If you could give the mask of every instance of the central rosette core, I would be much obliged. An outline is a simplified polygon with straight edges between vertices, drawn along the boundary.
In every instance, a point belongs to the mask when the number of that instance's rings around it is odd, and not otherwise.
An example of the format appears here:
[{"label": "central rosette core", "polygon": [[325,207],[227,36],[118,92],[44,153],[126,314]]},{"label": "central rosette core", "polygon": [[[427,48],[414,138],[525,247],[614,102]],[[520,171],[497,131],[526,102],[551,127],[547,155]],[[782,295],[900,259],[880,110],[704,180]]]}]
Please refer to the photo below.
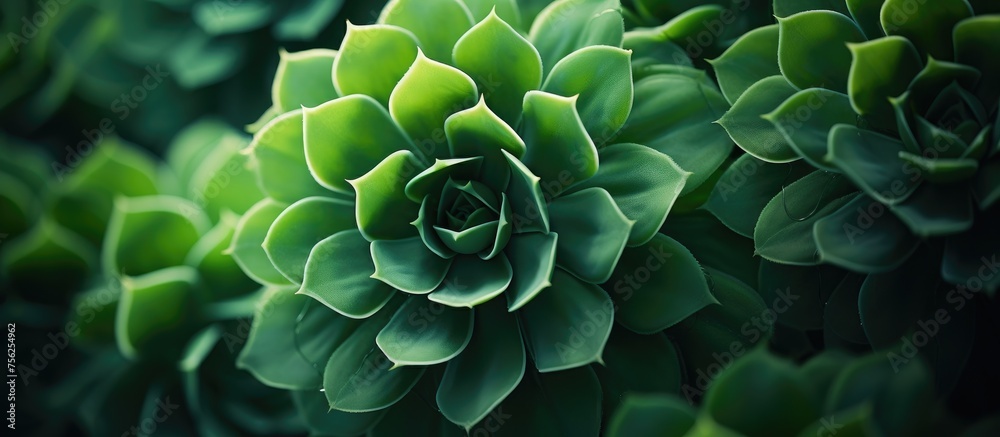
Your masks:
[{"label": "central rosette core", "polygon": [[501,202],[497,194],[484,184],[476,181],[457,181],[450,178],[442,189],[437,210],[436,223],[432,228],[446,247],[460,254],[470,254],[491,250],[499,227]]},{"label": "central rosette core", "polygon": [[440,160],[409,182],[406,188],[407,196],[414,200],[420,199],[421,206],[418,219],[412,223],[417,228],[424,243],[433,253],[448,259],[458,254],[467,255],[478,254],[481,259],[490,259],[502,251],[510,237],[511,210],[503,190],[506,184],[506,178],[490,178],[483,180],[479,177],[484,161],[482,157]]}]

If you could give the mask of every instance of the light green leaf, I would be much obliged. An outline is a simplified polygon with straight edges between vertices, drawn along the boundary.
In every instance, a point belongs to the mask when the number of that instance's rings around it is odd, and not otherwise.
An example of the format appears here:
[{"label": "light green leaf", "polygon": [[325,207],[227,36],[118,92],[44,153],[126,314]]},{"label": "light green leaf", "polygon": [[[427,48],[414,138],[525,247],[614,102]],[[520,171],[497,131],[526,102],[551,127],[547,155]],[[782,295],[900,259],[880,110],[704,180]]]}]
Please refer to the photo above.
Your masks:
[{"label": "light green leaf", "polygon": [[335,88],[330,76],[335,60],[338,55],[336,51],[327,49],[313,49],[294,53],[289,53],[283,50],[279,52],[280,56],[279,65],[272,86],[272,104],[282,113],[298,109],[302,107],[315,107],[325,102],[336,99],[340,96]]},{"label": "light green leaf", "polygon": [[333,65],[333,83],[340,95],[364,94],[372,97],[383,105],[387,107],[392,90],[408,70],[416,58],[418,42],[413,34],[399,27],[382,25],[356,26],[348,22],[347,30],[338,55]]},{"label": "light green leaf", "polygon": [[575,107],[578,97],[563,97],[539,91],[530,91],[524,98],[524,118],[521,131],[526,145],[526,151],[522,161],[531,171],[541,179],[541,185],[548,196],[556,196],[571,185],[587,179],[596,173],[598,166],[598,156],[595,144],[589,136]]},{"label": "light green leaf", "polygon": [[330,191],[319,185],[311,175],[305,157],[303,130],[303,114],[301,110],[296,110],[277,117],[269,122],[256,133],[248,149],[253,155],[256,168],[254,172],[260,187],[267,196],[280,201],[290,203],[306,197],[330,195]]},{"label": "light green leaf", "polygon": [[163,268],[182,265],[191,247],[210,229],[209,221],[198,207],[184,199],[168,196],[147,196],[143,197],[117,199],[102,251],[102,261],[105,272],[110,274],[143,275]]},{"label": "light green leaf", "polygon": [[[362,95],[351,95],[323,104],[318,107],[304,109],[303,116],[305,155],[311,174],[320,185],[343,194],[353,194],[352,186],[347,181],[364,175],[395,151],[416,149],[392,119],[386,109],[370,97]],[[415,169],[413,175],[420,171]]]},{"label": "light green leaf", "polygon": [[122,282],[122,293],[117,309],[115,324],[115,335],[119,349],[128,358],[148,357],[170,360],[179,357],[187,340],[196,332],[201,322],[195,291],[198,275],[195,269],[185,266],[175,266],[136,277],[125,277]]},{"label": "light green leaf", "polygon": [[827,161],[837,166],[846,177],[863,189],[865,193],[882,203],[892,205],[905,201],[916,188],[921,179],[919,172],[900,158],[899,153],[905,151],[903,143],[898,140],[870,131],[862,130],[852,125],[839,124],[833,127],[830,134]]},{"label": "light green leaf", "polygon": [[958,23],[965,19],[973,17],[974,13],[967,0],[940,0],[922,3],[918,6],[899,0],[886,0],[881,10],[881,19],[882,27],[887,35],[899,35],[912,42],[924,57],[929,56],[938,59],[950,60],[954,58],[953,30]]},{"label": "light green leaf", "polygon": [[280,285],[290,284],[288,280],[271,262],[262,246],[272,224],[285,209],[287,205],[271,199],[264,199],[256,204],[242,216],[237,226],[232,242],[231,250],[233,257],[247,275],[256,281],[263,284]]},{"label": "light green leaf", "polygon": [[510,183],[506,192],[510,202],[513,219],[513,233],[519,233],[537,231],[545,233],[549,232],[549,219],[547,202],[542,192],[539,177],[534,175],[523,163],[505,150],[501,150],[510,167],[511,171]]},{"label": "light green leaf", "polygon": [[[509,24],[498,16],[494,8],[482,21],[477,24],[458,40],[453,51],[454,65],[471,76],[476,82],[490,107],[508,124],[514,126],[520,121],[524,94],[539,87],[542,79],[542,63],[537,51],[512,25],[516,27],[516,23]],[[506,0],[514,9],[515,16],[517,5],[513,0]],[[495,2],[478,0],[475,3],[490,4]]]},{"label": "light green leaf", "polygon": [[621,13],[621,6],[619,0],[558,0],[546,7],[536,18],[529,33],[529,39],[538,50],[541,56],[543,67],[546,73],[552,69],[555,64],[569,54],[583,47],[598,45],[621,47],[624,33],[624,25]]},{"label": "light green leaf", "polygon": [[225,212],[243,214],[255,203],[264,196],[249,165],[249,157],[244,153],[247,141],[244,135],[230,131],[216,142],[206,145],[210,152],[202,157],[197,167],[188,180],[184,196],[190,199],[206,212],[212,220],[217,220]]},{"label": "light green leaf", "polygon": [[557,246],[557,265],[567,270],[586,282],[598,284],[608,281],[631,234],[631,230],[635,222],[624,215],[608,192],[600,188],[588,188],[556,199],[549,207],[549,211],[552,223],[552,231],[560,235]]},{"label": "light green leaf", "polygon": [[322,240],[340,231],[356,228],[354,206],[353,202],[323,197],[310,197],[299,201],[291,205],[278,216],[270,227],[263,243],[263,247],[273,265],[287,278],[294,283],[301,284],[307,260],[313,247]]},{"label": "light green leaf", "polygon": [[354,187],[357,193],[356,210],[358,228],[368,241],[384,239],[398,239],[416,235],[416,229],[409,224],[418,217],[420,205],[407,197],[405,193],[405,187],[409,180],[421,170],[422,166],[413,153],[402,149],[390,155],[373,169],[357,179],[347,181]]},{"label": "light green leaf", "polygon": [[801,265],[814,265],[818,263],[817,250],[813,234],[813,225],[820,219],[836,211],[855,197],[852,193],[857,189],[842,176],[820,171],[816,171],[787,186],[766,205],[761,213],[753,234],[756,254],[768,260],[782,264]]},{"label": "light green leaf", "polygon": [[728,49],[719,58],[709,61],[717,76],[720,89],[730,104],[734,104],[748,88],[759,81],[768,77],[781,74],[778,64],[777,54],[778,50],[779,30],[778,25],[771,25],[752,30],[743,35]]},{"label": "light green leaf", "polygon": [[811,88],[798,92],[764,117],[774,125],[783,136],[787,143],[797,154],[814,167],[828,171],[840,171],[825,161],[828,150],[829,131],[837,124],[858,124],[858,116],[855,112],[847,95],[821,88]]},{"label": "light green leaf", "polygon": [[889,98],[894,98],[906,91],[909,84],[923,68],[921,58],[913,45],[903,37],[890,36],[872,41],[847,45],[853,56],[848,83],[848,90],[852,106],[859,114],[867,116],[875,126],[891,128],[895,126],[895,117]]},{"label": "light green leaf", "polygon": [[415,61],[393,90],[389,100],[389,110],[394,120],[410,137],[420,153],[429,161],[448,157],[444,127],[446,118],[457,112],[474,106],[479,99],[479,92],[475,82],[461,70],[427,58],[419,50]]},{"label": "light green leaf", "polygon": [[701,268],[690,251],[673,239],[662,234],[656,234],[653,239],[641,246],[626,249],[613,274],[603,286],[618,308],[616,320],[630,330],[642,334],[650,334],[661,331],[678,323],[707,306],[718,303],[711,293]]},{"label": "light green leaf", "polygon": [[551,372],[579,367],[595,362],[599,363],[614,321],[614,305],[608,295],[598,286],[584,282],[561,269],[555,269],[552,278],[552,286],[542,292],[520,309],[521,320],[538,372]]},{"label": "light green leaf", "polygon": [[691,174],[678,166],[666,155],[644,146],[626,143],[609,146],[599,150],[600,166],[595,176],[582,183],[571,188],[570,193],[591,187],[602,188],[611,195],[615,203],[627,217],[635,222],[632,228],[628,242],[629,247],[639,245],[651,240],[663,223]]},{"label": "light green leaf", "polygon": [[465,349],[473,335],[474,318],[472,309],[456,308],[440,305],[421,296],[409,297],[375,339],[379,347],[393,363],[395,367],[414,365],[432,365],[446,362],[457,356]]},{"label": "light green leaf", "polygon": [[706,182],[732,152],[733,143],[726,131],[714,122],[724,115],[729,106],[722,94],[711,85],[694,78],[678,75],[657,74],[638,81],[635,86],[635,100],[631,114],[616,142],[627,142],[645,145],[669,156],[683,169],[692,173],[685,185],[682,195],[690,193]]},{"label": "light green leaf", "polygon": [[440,62],[447,63],[452,60],[452,50],[457,42],[474,24],[473,17],[468,8],[459,0],[391,0],[382,10],[377,22],[401,27],[413,33],[419,42],[421,48],[430,58]]},{"label": "light green leaf", "polygon": [[420,294],[426,294],[436,289],[444,280],[453,260],[440,258],[426,247],[419,236],[400,240],[376,240],[371,245],[371,255],[375,265],[375,272],[372,277],[407,293]]},{"label": "light green leaf", "polygon": [[526,358],[518,323],[514,315],[505,312],[499,300],[476,307],[473,335],[468,345],[459,356],[449,361],[436,394],[436,400],[441,412],[446,418],[468,430],[485,417],[507,397],[521,383],[526,367]]},{"label": "light green leaf", "polygon": [[597,143],[604,145],[614,137],[623,126],[629,115],[633,101],[633,89],[630,60],[631,53],[616,47],[602,46],[591,46],[576,51],[563,58],[552,69],[540,90],[565,97],[577,96],[576,107],[582,122],[591,138]]},{"label": "light green leaf", "polygon": [[394,289],[382,282],[371,277],[376,269],[370,253],[370,245],[357,230],[350,229],[337,232],[312,246],[304,270],[304,279],[297,293],[309,296],[347,317],[359,319],[370,317],[386,305],[395,293]]},{"label": "light green leaf", "polygon": [[[505,189],[510,177],[510,170],[500,150],[506,151],[519,159],[525,152],[525,144],[513,129],[490,110],[482,98],[475,107],[454,113],[445,122],[444,127],[451,155],[460,158],[469,158],[482,157],[481,171],[477,178],[497,191]],[[519,100],[517,113],[520,118],[520,102]]]},{"label": "light green leaf", "polygon": [[520,9],[517,0],[461,0],[469,9],[475,22],[481,22],[487,19],[492,14],[496,15],[505,22],[515,29],[520,29],[522,24]]},{"label": "light green leaf", "polygon": [[381,351],[375,343],[378,333],[384,328],[401,304],[401,299],[398,298],[373,316],[368,318],[335,347],[325,367],[323,378],[323,388],[331,409],[356,413],[372,412],[391,406],[405,396],[419,380],[425,369],[421,367],[393,368],[392,363]]},{"label": "light green leaf", "polygon": [[557,241],[557,234],[553,233],[544,234],[532,232],[513,235],[508,243],[504,252],[511,261],[513,273],[513,277],[507,292],[508,311],[512,312],[517,310],[529,302],[542,291],[551,285],[551,279],[555,265]]},{"label": "light green leaf", "polygon": [[919,240],[913,237],[906,225],[887,210],[885,206],[865,195],[859,195],[839,210],[817,221],[813,229],[820,260],[848,268],[853,271],[868,273],[886,272],[897,267],[917,248]]},{"label": "light green leaf", "polygon": [[778,18],[779,37],[778,60],[782,73],[791,84],[800,89],[819,87],[846,93],[851,62],[851,54],[846,44],[865,41],[864,35],[852,20],[840,13],[824,10],[803,12],[784,18]]},{"label": "light green leaf", "polygon": [[470,256],[460,256],[456,257],[447,275],[439,288],[428,296],[429,300],[452,307],[460,308],[465,307],[472,308],[487,302],[505,291],[512,281],[512,267],[506,256],[501,255],[489,260],[484,260]]},{"label": "light green leaf", "polygon": [[761,160],[774,163],[790,162],[800,158],[773,124],[762,117],[772,111],[796,93],[795,88],[788,83],[783,76],[771,76],[756,83],[746,90],[726,114],[718,122],[738,145],[748,153]]}]

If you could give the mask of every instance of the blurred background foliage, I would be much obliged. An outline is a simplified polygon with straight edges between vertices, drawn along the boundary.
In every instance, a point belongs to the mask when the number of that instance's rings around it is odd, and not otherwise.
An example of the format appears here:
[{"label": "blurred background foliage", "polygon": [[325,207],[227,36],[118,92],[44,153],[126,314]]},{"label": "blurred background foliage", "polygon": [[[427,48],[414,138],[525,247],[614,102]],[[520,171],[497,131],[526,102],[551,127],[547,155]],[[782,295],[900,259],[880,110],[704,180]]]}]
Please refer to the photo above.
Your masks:
[{"label": "blurred background foliage", "polygon": [[64,147],[84,139],[82,132],[100,127],[103,119],[109,119],[115,134],[152,150],[162,150],[182,127],[208,113],[238,127],[252,122],[268,107],[269,90],[281,49],[293,51],[316,47],[336,48],[346,30],[346,22],[372,23],[386,0],[40,0],[4,0],[1,19],[5,42],[0,49],[0,129],[45,146],[60,156],[66,154]]}]

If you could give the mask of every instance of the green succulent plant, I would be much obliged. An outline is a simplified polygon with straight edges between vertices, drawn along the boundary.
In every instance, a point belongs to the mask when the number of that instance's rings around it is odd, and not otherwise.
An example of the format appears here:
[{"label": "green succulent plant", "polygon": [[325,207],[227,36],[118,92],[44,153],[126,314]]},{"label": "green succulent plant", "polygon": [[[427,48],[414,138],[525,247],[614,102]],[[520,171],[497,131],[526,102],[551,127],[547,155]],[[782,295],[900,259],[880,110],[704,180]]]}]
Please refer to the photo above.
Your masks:
[{"label": "green succulent plant", "polygon": [[[233,240],[232,253],[248,275],[271,288],[260,304],[240,365],[271,386],[294,390],[314,432],[339,435],[392,433],[403,418],[417,416],[432,429],[476,431],[500,408],[524,411],[504,431],[551,429],[555,432],[594,434],[600,429],[601,385],[614,377],[630,388],[629,366],[642,366],[642,357],[624,351],[606,371],[592,366],[616,340],[649,346],[649,353],[664,357],[643,368],[679,374],[678,354],[662,332],[716,301],[699,263],[685,246],[658,231],[676,199],[704,185],[732,151],[732,142],[715,121],[727,105],[712,81],[669,38],[691,27],[694,17],[657,28],[625,30],[619,1],[554,1],[533,19],[514,1],[390,1],[374,25],[351,25],[339,50],[316,49],[284,55],[272,88],[272,108],[251,129],[257,132],[250,147],[265,198],[242,217]],[[566,419],[586,411],[587,421]],[[735,294],[753,293],[734,284]]]},{"label": "green succulent plant", "polygon": [[756,350],[721,373],[711,386],[702,405],[696,407],[679,397],[661,394],[634,395],[625,400],[612,417],[607,433],[608,437],[629,436],[643,437],[718,436],[807,436],[958,435],[970,437],[992,435],[1000,428],[1000,421],[996,416],[972,424],[951,414],[935,401],[931,371],[920,361],[896,372],[880,353],[856,358],[842,352],[829,351],[816,356],[799,366],[764,350]]},{"label": "green succulent plant", "polygon": [[[900,1],[794,2],[774,1],[778,24],[750,32],[713,63],[722,89],[734,106],[719,122],[748,154],[767,163],[804,163],[817,171],[788,170],[780,196],[764,204],[757,222],[723,200],[709,207],[743,234],[753,233],[760,256],[779,263],[807,266],[825,261],[860,273],[882,273],[900,266],[925,241],[943,246],[941,277],[958,285],[978,275],[977,269],[997,250],[994,227],[997,210],[1000,139],[998,109],[999,91],[990,79],[998,67],[987,55],[993,37],[1000,34],[998,19],[985,2],[975,2],[979,15],[966,0],[936,2],[911,8]],[[992,293],[1000,283],[1000,275],[991,275],[978,285]]]},{"label": "green succulent plant", "polygon": [[63,181],[51,180],[48,162],[27,151],[17,150],[19,159],[4,162],[2,175],[18,183],[3,184],[4,219],[14,233],[0,248],[6,320],[18,322],[18,337],[36,350],[56,345],[60,353],[43,361],[24,359],[18,368],[19,384],[29,385],[36,392],[28,397],[24,422],[58,434],[75,414],[81,426],[92,435],[120,434],[134,427],[148,433],[150,425],[165,433],[220,435],[290,435],[302,432],[302,421],[288,393],[262,385],[249,373],[235,369],[235,359],[246,337],[260,286],[246,276],[226,252],[239,216],[263,196],[242,152],[249,139],[221,122],[205,120],[177,134],[164,166],[118,139],[109,139],[74,165]]},{"label": "green succulent plant", "polygon": [[977,308],[988,302],[977,291],[992,295],[1000,283],[996,255],[999,237],[993,225],[1000,211],[996,205],[999,143],[998,90],[990,79],[998,68],[987,53],[1000,31],[996,5],[989,2],[816,1],[798,2],[775,0],[773,7],[779,23],[748,32],[712,63],[722,91],[733,107],[718,121],[747,154],[732,163],[721,177],[705,207],[734,231],[754,239],[756,254],[763,258],[758,286],[767,301],[775,290],[797,289],[806,299],[778,319],[782,324],[801,331],[823,330],[823,343],[861,350],[872,347],[893,352],[897,358],[912,348],[914,336],[926,335],[928,320],[942,325],[918,350],[930,362],[938,389],[945,394],[954,388],[973,349]]}]

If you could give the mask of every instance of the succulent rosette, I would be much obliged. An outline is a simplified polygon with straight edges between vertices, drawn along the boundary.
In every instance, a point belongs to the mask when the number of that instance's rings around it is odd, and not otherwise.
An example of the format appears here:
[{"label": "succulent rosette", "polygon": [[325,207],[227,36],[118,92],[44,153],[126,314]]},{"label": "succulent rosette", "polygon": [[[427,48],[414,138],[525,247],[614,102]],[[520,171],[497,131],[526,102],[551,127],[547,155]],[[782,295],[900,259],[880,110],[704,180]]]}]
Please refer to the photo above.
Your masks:
[{"label": "succulent rosette", "polygon": [[980,290],[992,295],[1000,283],[996,261],[999,237],[996,231],[1000,143],[999,90],[992,79],[999,71],[989,52],[1000,34],[1000,20],[994,3],[975,1],[906,2],[893,0],[832,2],[775,0],[774,11],[779,23],[748,32],[713,63],[721,89],[733,107],[718,121],[746,153],[725,171],[705,207],[736,232],[754,238],[756,254],[763,258],[758,289],[769,299],[776,290],[809,290],[807,300],[780,318],[800,330],[823,330],[825,343],[855,348],[875,347],[899,354],[920,330],[919,322],[942,312],[950,319],[935,336],[916,350],[932,364],[939,390],[945,394],[953,388],[974,346],[973,334]]},{"label": "succulent rosette", "polygon": [[970,437],[992,435],[1000,424],[995,417],[973,422],[955,415],[934,400],[932,375],[927,366],[919,362],[897,371],[879,354],[856,357],[840,351],[828,351],[797,364],[765,350],[756,350],[722,372],[710,388],[703,403],[696,407],[683,398],[666,394],[645,394],[629,396],[611,418],[606,434],[611,437],[751,436],[810,436],[831,434],[853,436],[906,435],[958,435]]},{"label": "succulent rosette", "polygon": [[[258,383],[250,374],[235,369],[235,359],[244,341],[260,286],[245,276],[226,251],[240,214],[262,196],[241,152],[248,142],[246,136],[220,123],[204,121],[180,133],[169,155],[169,165],[161,166],[130,146],[110,140],[83,162],[62,182],[51,184],[40,224],[15,241],[2,258],[14,285],[35,284],[38,292],[61,293],[63,299],[45,301],[59,317],[57,332],[49,326],[45,339],[31,345],[53,344],[62,349],[75,346],[51,359],[52,366],[26,368],[27,384],[46,381],[45,390],[38,386],[40,403],[54,415],[54,423],[24,423],[30,428],[51,430],[66,411],[76,414],[81,428],[91,435],[116,435],[135,427],[148,433],[151,426],[164,433],[225,435],[301,433],[302,423],[289,395]],[[42,312],[36,310],[24,319],[29,327]],[[60,285],[75,277],[74,287]],[[25,292],[30,300],[41,299]],[[77,260],[79,266],[63,260]]]},{"label": "succulent rosette", "polygon": [[[653,46],[666,41],[661,28],[626,33],[618,1],[556,1],[531,21],[515,1],[390,1],[374,25],[351,25],[339,50],[312,50],[284,55],[272,89],[272,118],[256,132],[251,148],[261,186],[268,198],[251,208],[238,224],[232,252],[249,276],[274,287],[262,301],[240,364],[269,385],[294,390],[314,416],[313,431],[346,435],[373,430],[379,433],[414,414],[437,424],[439,410],[447,421],[433,426],[470,431],[509,397],[526,409],[519,420],[536,429],[592,434],[599,430],[601,387],[590,363],[599,363],[610,335],[649,345],[678,371],[676,352],[661,332],[715,301],[698,262],[685,247],[658,231],[676,199],[705,182],[734,147],[723,130],[710,122],[720,114],[710,104],[724,100],[705,75],[692,67],[690,59],[656,51]],[[686,171],[665,154],[698,135],[713,143],[700,151],[679,154],[696,169]],[[684,94],[655,91],[658,86],[673,83],[686,87],[691,100],[684,108],[667,108],[663,101]],[[642,69],[650,94],[638,96],[632,71]],[[656,60],[673,64],[658,73],[648,69]],[[565,421],[576,412],[586,412],[588,421]]]}]

